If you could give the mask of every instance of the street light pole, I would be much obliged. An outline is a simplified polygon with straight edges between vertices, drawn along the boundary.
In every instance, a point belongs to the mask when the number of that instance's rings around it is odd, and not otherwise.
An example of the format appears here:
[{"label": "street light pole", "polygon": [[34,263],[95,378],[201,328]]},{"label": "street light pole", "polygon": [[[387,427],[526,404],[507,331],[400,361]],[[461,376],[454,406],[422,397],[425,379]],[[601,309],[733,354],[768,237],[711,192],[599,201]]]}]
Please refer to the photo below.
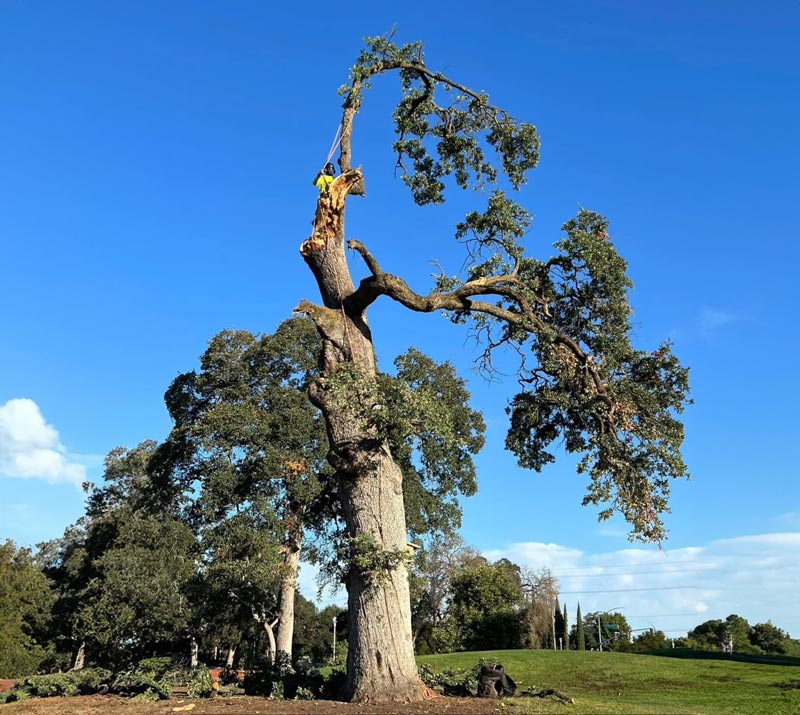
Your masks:
[{"label": "street light pole", "polygon": [[337,626],[337,618],[334,614],[333,621],[333,659],[335,662],[336,654],[336,644],[337,630],[336,632]]},{"label": "street light pole", "polygon": [[603,612],[598,612],[597,620],[598,626],[598,637],[599,651],[603,653],[602,642],[601,619],[601,614],[607,614],[613,611],[623,610],[623,607],[615,607]]}]

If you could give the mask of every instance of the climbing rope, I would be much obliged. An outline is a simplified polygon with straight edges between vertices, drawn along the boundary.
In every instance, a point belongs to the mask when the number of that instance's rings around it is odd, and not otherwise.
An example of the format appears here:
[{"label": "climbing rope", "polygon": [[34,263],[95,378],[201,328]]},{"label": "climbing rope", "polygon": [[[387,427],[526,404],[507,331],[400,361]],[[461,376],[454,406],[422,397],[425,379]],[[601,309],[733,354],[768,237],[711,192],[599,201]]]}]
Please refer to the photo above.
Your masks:
[{"label": "climbing rope", "polygon": [[342,124],[340,123],[337,129],[335,136],[328,154],[326,160],[323,165],[323,169],[331,160],[333,156],[340,144],[342,139]]}]

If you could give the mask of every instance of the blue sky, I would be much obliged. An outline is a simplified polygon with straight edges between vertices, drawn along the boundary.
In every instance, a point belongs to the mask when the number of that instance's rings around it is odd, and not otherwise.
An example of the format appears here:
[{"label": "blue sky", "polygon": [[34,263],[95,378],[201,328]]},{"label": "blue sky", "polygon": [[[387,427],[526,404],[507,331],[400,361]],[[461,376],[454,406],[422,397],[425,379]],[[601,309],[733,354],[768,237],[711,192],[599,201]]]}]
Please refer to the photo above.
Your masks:
[{"label": "blue sky", "polygon": [[[211,2],[200,1],[74,2],[0,0],[0,276],[3,336],[0,367],[0,535],[27,544],[58,536],[82,511],[81,479],[100,477],[102,456],[115,446],[164,437],[170,426],[161,395],[177,373],[194,368],[210,337],[227,326],[269,332],[304,298],[315,299],[315,284],[298,253],[315,206],[311,178],[324,160],[339,120],[338,90],[364,37],[397,28],[398,41],[423,40],[429,66],[447,72],[540,128],[543,159],[520,198],[537,217],[527,242],[530,252],[547,257],[563,223],[583,205],[610,217],[612,238],[630,264],[638,344],[645,349],[668,337],[691,372],[695,405],[686,413],[686,455],[694,480],[675,485],[665,550],[628,544],[624,523],[597,524],[593,510],[579,506],[584,486],[569,458],[538,475],[521,471],[502,449],[512,379],[488,385],[470,370],[476,349],[457,328],[435,315],[418,316],[381,302],[369,314],[382,367],[411,345],[458,365],[489,425],[488,445],[479,458],[481,493],[464,504],[464,539],[487,553],[555,570],[571,610],[579,599],[584,611],[623,607],[636,626],[675,631],[736,612],[755,622],[769,619],[799,637],[800,618],[792,606],[800,579],[800,490],[795,453],[798,337],[795,329],[800,141],[797,137],[800,9],[795,1],[646,3],[617,1],[432,4]],[[456,271],[462,260],[451,228],[480,197],[455,195],[444,207],[416,209],[392,170],[390,113],[397,80],[379,79],[355,125],[354,162],[364,166],[369,197],[350,202],[348,233],[368,245],[388,271],[402,274],[421,292],[429,287],[433,259]]]}]

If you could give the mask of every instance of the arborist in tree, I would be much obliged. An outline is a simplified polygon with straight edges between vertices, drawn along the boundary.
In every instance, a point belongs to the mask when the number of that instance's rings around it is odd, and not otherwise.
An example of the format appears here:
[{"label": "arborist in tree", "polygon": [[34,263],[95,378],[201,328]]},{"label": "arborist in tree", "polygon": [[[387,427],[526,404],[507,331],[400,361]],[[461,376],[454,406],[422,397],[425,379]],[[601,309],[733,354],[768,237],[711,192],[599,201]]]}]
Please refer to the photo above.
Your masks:
[{"label": "arborist in tree", "polygon": [[330,185],[334,180],[336,172],[334,164],[328,161],[324,166],[323,170],[318,173],[313,181],[313,184],[318,187],[321,193],[327,192]]}]

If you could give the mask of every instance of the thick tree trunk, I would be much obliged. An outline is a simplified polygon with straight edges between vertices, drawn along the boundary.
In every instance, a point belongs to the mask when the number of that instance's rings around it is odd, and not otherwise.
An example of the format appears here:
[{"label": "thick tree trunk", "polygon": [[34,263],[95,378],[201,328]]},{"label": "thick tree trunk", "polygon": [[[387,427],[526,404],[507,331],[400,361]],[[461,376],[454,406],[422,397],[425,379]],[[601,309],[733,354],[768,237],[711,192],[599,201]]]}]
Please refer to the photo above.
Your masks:
[{"label": "thick tree trunk", "polygon": [[[423,694],[414,658],[408,575],[404,562],[400,562],[390,570],[366,571],[352,567],[347,581],[349,626],[348,673],[348,694],[354,701],[409,701],[421,699]],[[402,554],[406,553],[406,532],[401,473],[385,444],[372,456],[370,469],[363,468],[358,475],[341,479],[342,503],[349,534],[369,534],[387,554]]]},{"label": "thick tree trunk", "polygon": [[280,603],[276,636],[276,651],[285,653],[291,660],[294,624],[295,599],[298,571],[301,551],[299,543],[292,543],[287,548],[285,556],[285,562],[287,569],[287,575],[280,583]]},{"label": "thick tree trunk", "polygon": [[360,566],[351,560],[347,577],[349,626],[346,698],[359,702],[405,702],[423,699],[423,689],[414,660],[408,576],[405,563],[406,533],[401,470],[393,459],[385,439],[377,432],[372,419],[379,406],[374,389],[376,365],[370,330],[363,311],[346,303],[354,289],[344,253],[344,204],[347,193],[363,190],[361,171],[344,172],[319,199],[313,236],[302,245],[301,252],[319,283],[323,307],[304,302],[297,309],[312,317],[322,338],[321,379],[311,387],[311,399],[320,407],[326,420],[330,444],[329,460],[338,473],[340,501],[352,552],[358,552]]}]

